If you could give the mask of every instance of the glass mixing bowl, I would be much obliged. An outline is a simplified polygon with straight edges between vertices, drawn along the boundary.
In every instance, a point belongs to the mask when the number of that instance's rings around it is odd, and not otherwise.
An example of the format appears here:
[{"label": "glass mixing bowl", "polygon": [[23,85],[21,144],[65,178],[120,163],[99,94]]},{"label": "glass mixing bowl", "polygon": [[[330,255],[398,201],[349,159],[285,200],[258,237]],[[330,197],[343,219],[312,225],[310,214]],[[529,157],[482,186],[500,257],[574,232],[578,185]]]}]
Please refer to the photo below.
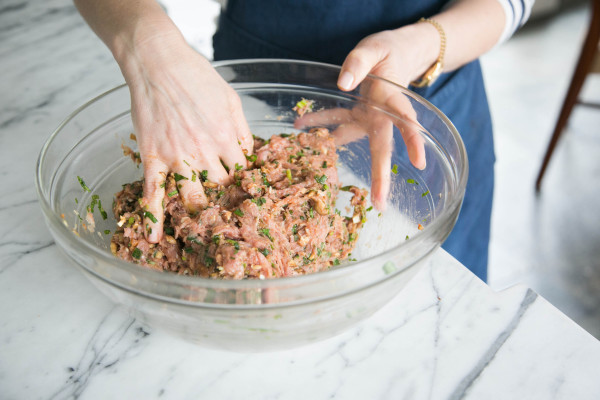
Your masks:
[{"label": "glass mixing bowl", "polygon": [[[371,150],[389,152],[390,189],[385,210],[370,210],[351,260],[326,271],[309,275],[265,280],[215,280],[151,270],[116,258],[110,252],[110,236],[105,230],[115,231],[117,222],[109,208],[122,184],[142,178],[142,170],[123,154],[122,144],[136,148],[129,135],[134,131],[130,114],[130,95],[127,86],[120,86],[99,96],[78,109],[63,122],[44,145],[37,163],[36,184],[41,206],[48,226],[60,249],[109,298],[133,310],[150,325],[170,331],[202,345],[237,351],[260,351],[292,347],[333,336],[371,315],[400,291],[423,264],[423,260],[442,244],[452,229],[459,213],[466,185],[468,165],[464,146],[454,126],[438,109],[414,93],[385,80],[370,76],[353,92],[342,92],[336,87],[339,67],[319,63],[279,60],[242,60],[214,64],[217,70],[240,96],[252,134],[266,138],[274,134],[299,132],[312,122],[330,129],[340,144],[338,169],[341,183],[371,188]],[[423,170],[415,168],[408,159],[401,133],[416,132],[425,150],[427,165]],[[96,216],[94,233],[85,222],[86,208],[96,198],[107,212],[107,220]],[[298,122],[298,114],[291,109],[303,98],[315,101],[313,111]],[[380,127],[387,127],[394,140],[376,141]],[[336,207],[343,211],[349,200],[341,193]],[[90,191],[84,191],[78,177],[84,181]]]}]

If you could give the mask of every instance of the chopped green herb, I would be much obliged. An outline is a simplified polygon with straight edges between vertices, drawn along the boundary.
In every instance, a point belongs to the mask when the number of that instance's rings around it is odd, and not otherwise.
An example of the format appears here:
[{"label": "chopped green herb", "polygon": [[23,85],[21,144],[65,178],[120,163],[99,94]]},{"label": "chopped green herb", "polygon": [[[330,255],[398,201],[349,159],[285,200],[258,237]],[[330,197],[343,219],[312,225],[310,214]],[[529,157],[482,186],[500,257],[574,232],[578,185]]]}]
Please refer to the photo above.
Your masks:
[{"label": "chopped green herb", "polygon": [[212,238],[213,243],[219,245],[220,241],[220,236],[218,235],[214,235]]},{"label": "chopped green herb", "polygon": [[192,247],[188,247],[184,248],[184,251],[189,254],[189,253],[193,253],[194,251]]},{"label": "chopped green herb", "polygon": [[164,230],[167,235],[173,236],[175,232],[174,229],[175,228],[169,227],[165,227]]},{"label": "chopped green herb", "polygon": [[80,176],[77,176],[77,178],[81,186],[85,192],[91,192],[91,189],[88,187]]},{"label": "chopped green herb", "polygon": [[406,235],[405,240],[409,240],[409,235]]},{"label": "chopped green herb", "polygon": [[132,216],[128,218],[128,225],[130,226],[134,224],[135,220],[136,219]]},{"label": "chopped green herb", "polygon": [[342,191],[346,191],[346,192],[350,191],[353,186],[347,185],[349,186],[344,186],[339,189]]},{"label": "chopped green herb", "polygon": [[188,166],[190,166],[190,164],[185,160],[182,161]]},{"label": "chopped green herb", "polygon": [[315,180],[319,183],[324,185],[327,180],[327,175],[323,174],[322,176],[315,176]]},{"label": "chopped green herb", "polygon": [[279,136],[283,138],[286,138],[291,136],[291,134],[281,133]]},{"label": "chopped green herb", "polygon": [[397,164],[393,164],[392,170],[391,170],[394,174],[398,174],[398,166]]},{"label": "chopped green herb", "polygon": [[286,176],[290,182],[291,184],[293,180],[292,178],[292,174],[290,169],[286,169]]},{"label": "chopped green herb", "polygon": [[187,240],[192,242],[193,243],[201,245],[204,244],[195,236],[189,236],[188,235]]},{"label": "chopped green herb", "polygon": [[298,227],[295,223],[292,228],[292,232],[293,234],[297,234],[298,232]]},{"label": "chopped green herb", "polygon": [[386,275],[390,274],[396,271],[396,267],[394,263],[390,261],[387,261],[383,266],[383,270]]},{"label": "chopped green herb", "polygon": [[421,196],[424,197],[428,195],[430,193],[429,190],[425,192],[423,192]]},{"label": "chopped green herb", "polygon": [[410,178],[406,180],[407,183],[412,184],[418,185],[418,182],[415,180],[411,178]]},{"label": "chopped green herb", "polygon": [[236,249],[234,250],[238,250],[240,249],[239,242],[235,240],[227,239],[226,242],[233,246]]},{"label": "chopped green herb", "polygon": [[270,254],[270,250],[266,248],[264,249],[259,249],[258,251],[266,257],[267,256]]},{"label": "chopped green herb", "polygon": [[192,171],[192,179],[191,177],[192,182],[196,182],[197,178],[197,175],[195,171]]},{"label": "chopped green herb", "polygon": [[368,212],[372,210],[373,210],[373,206],[371,206],[367,208],[366,211]]},{"label": "chopped green herb", "polygon": [[234,214],[240,217],[243,217],[244,216],[244,212],[240,209],[238,208],[233,211]]},{"label": "chopped green herb", "polygon": [[328,167],[327,162],[328,161],[323,161],[322,166],[322,168],[327,168]]},{"label": "chopped green herb", "polygon": [[237,162],[235,165],[235,170],[238,171],[243,169],[243,166],[238,164]]},{"label": "chopped green herb", "polygon": [[166,182],[162,182],[159,186],[161,188],[165,188],[166,184]]},{"label": "chopped green herb", "polygon": [[253,163],[254,162],[257,160],[257,156],[254,154],[249,156],[247,155],[245,155],[246,159],[251,162]]},{"label": "chopped green herb", "polygon": [[270,187],[271,185],[267,178],[266,174],[262,172],[261,172],[263,183],[265,186]]},{"label": "chopped green herb", "polygon": [[259,232],[263,234],[265,236],[270,240],[273,241],[273,239],[268,228],[264,228],[259,230]]},{"label": "chopped green herb", "polygon": [[[200,175],[202,182],[206,181],[208,178],[208,171],[206,170],[202,170],[200,173]],[[227,172],[229,172],[229,171],[226,167]]]},{"label": "chopped green herb", "polygon": [[78,204],[78,200],[76,197],[75,200],[76,204]]},{"label": "chopped green herb", "polygon": [[136,247],[131,253],[132,257],[139,260],[141,257],[143,253],[142,252],[139,248]]},{"label": "chopped green herb", "polygon": [[111,231],[107,229],[108,230],[104,230],[104,234],[108,235],[109,233],[110,235]]},{"label": "chopped green herb", "polygon": [[176,189],[172,191],[167,194],[169,196],[167,197],[172,197],[178,194],[178,190]]},{"label": "chopped green herb", "polygon": [[216,263],[214,258],[211,257],[207,255],[204,259],[204,264],[208,267],[212,267]]},{"label": "chopped green herb", "polygon": [[101,201],[99,199],[98,201],[98,209],[104,221],[105,220],[107,219],[107,213],[102,207]]},{"label": "chopped green herb", "polygon": [[259,206],[259,207],[265,204],[266,203],[266,199],[262,197],[258,197],[260,198],[255,198],[251,199],[251,203],[252,202]]},{"label": "chopped green herb", "polygon": [[333,261],[333,265],[340,265],[340,260],[337,258],[336,257]]},{"label": "chopped green herb", "polygon": [[144,216],[149,218],[153,223],[157,223],[158,221],[152,213],[148,211],[145,211],[144,214]]},{"label": "chopped green herb", "polygon": [[188,178],[184,176],[177,173],[174,173],[174,178],[176,182],[179,182],[181,180],[187,180]]}]

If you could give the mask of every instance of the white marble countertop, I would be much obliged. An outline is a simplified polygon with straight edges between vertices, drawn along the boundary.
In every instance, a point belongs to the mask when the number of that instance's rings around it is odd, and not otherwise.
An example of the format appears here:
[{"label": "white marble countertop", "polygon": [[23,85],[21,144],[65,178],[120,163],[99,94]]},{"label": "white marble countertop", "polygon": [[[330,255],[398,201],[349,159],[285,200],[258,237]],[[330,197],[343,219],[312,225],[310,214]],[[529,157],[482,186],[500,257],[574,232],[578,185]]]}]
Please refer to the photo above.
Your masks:
[{"label": "white marble countertop", "polygon": [[363,323],[335,338],[293,350],[260,354],[240,354],[204,349],[142,324],[101,295],[59,252],[43,222],[33,183],[35,160],[44,141],[65,116],[88,99],[123,82],[118,69],[110,54],[82,21],[70,1],[49,0],[43,2],[7,0],[0,3],[0,159],[2,182],[0,205],[0,399],[190,398],[301,399],[401,399],[600,399],[600,343],[534,292],[521,286],[496,294],[444,251],[437,251],[425,267],[393,301]]}]

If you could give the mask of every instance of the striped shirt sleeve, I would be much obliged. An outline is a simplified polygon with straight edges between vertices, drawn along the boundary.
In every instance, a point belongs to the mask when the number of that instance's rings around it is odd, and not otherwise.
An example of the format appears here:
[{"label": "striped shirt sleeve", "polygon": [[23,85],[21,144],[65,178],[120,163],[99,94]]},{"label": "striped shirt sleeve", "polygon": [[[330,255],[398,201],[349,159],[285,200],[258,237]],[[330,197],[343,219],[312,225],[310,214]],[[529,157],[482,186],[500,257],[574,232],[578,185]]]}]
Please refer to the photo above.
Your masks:
[{"label": "striped shirt sleeve", "polygon": [[506,18],[505,22],[505,26],[497,44],[501,44],[507,40],[529,19],[533,5],[535,0],[497,0],[501,5],[504,10]]}]

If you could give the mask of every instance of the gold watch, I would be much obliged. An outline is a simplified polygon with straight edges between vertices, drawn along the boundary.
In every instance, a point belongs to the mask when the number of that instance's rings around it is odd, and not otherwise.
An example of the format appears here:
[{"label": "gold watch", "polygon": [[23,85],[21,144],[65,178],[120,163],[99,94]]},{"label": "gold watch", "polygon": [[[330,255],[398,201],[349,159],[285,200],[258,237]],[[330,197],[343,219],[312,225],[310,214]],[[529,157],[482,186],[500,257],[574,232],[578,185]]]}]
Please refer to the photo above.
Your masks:
[{"label": "gold watch", "polygon": [[440,40],[441,42],[439,55],[437,61],[429,68],[425,72],[420,78],[410,83],[413,86],[419,88],[431,86],[435,81],[441,74],[443,70],[443,63],[445,52],[446,42],[446,38],[445,33],[441,25],[436,21],[432,19],[426,18],[422,18],[417,22],[426,22],[432,24],[436,28],[440,35]]}]

